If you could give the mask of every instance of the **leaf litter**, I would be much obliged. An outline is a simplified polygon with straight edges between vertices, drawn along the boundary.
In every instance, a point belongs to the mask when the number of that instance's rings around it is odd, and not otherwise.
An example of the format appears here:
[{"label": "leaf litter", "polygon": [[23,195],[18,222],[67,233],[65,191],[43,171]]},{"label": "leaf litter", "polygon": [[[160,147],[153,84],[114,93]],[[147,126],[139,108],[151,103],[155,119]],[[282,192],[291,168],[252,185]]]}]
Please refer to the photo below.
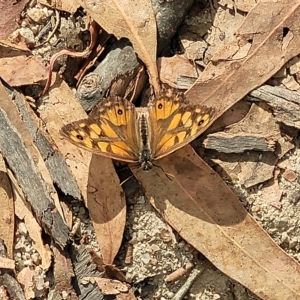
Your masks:
[{"label": "leaf litter", "polygon": [[[285,298],[288,292],[295,298],[298,290],[293,288],[297,276],[295,270],[291,279],[289,268],[294,270],[298,269],[295,261],[291,259],[274,244],[253,221],[239,203],[236,197],[212,171],[188,147],[164,159],[161,164],[165,171],[175,175],[173,182],[169,182],[163,173],[157,172],[146,174],[135,172],[152,204],[186,241],[200,251],[221,270],[245,285],[253,292],[264,299]],[[212,21],[217,20],[210,35],[203,36],[202,45],[210,43],[209,51],[202,52],[200,67],[208,63],[200,77],[186,94],[190,101],[195,101],[199,93],[206,104],[218,107],[220,115],[254,88],[264,83],[290,59],[298,53],[295,35],[297,23],[298,1],[293,1],[289,6],[280,1],[269,10],[270,3],[260,3],[250,8],[240,1],[232,8],[236,14],[228,14],[229,10],[218,7],[213,3],[204,10],[211,16]],[[63,103],[59,108],[62,99],[73,99],[72,93],[64,83],[57,83],[50,93],[50,98],[55,108],[52,112],[40,110],[43,120],[47,122],[47,128],[61,152],[68,158],[69,163],[90,213],[98,239],[100,248],[106,264],[112,263],[118,250],[125,221],[124,196],[121,189],[115,189],[118,181],[111,165],[102,158],[95,158],[63,142],[57,134],[62,122],[70,122],[69,118],[80,118],[77,113],[81,108],[74,108],[77,102]],[[170,273],[188,261],[193,260],[192,249],[176,234],[166,239],[162,232],[171,232],[168,227],[157,226],[158,219],[155,213],[150,212],[152,218],[142,216],[142,210],[151,207],[142,202],[141,223],[136,215],[126,228],[134,225],[131,232],[125,232],[125,236],[133,245],[133,264],[125,267],[128,275],[143,275],[141,281],[135,279],[142,291],[145,282],[150,293],[141,295],[144,300],[151,294],[159,293],[159,297],[172,298],[174,289],[179,287],[180,282],[171,287],[163,284],[163,273]],[[288,180],[289,175],[282,176],[277,174],[273,188],[268,192],[267,185],[263,196],[264,187],[263,170],[261,177],[247,186],[238,176],[226,176],[226,181],[257,220],[285,250],[296,258],[299,247],[296,222],[291,216],[297,216],[297,204],[294,191],[297,191],[297,180]],[[230,298],[226,291],[218,288],[224,280],[224,276],[209,268],[205,272],[214,280],[200,291],[194,288],[204,282],[204,276],[200,276],[201,283],[194,285],[192,292],[213,298],[221,294],[224,299]],[[298,175],[298,147],[291,151],[289,146],[283,157],[291,162],[290,170]],[[240,293],[243,299],[250,299],[255,296],[247,295],[236,283],[232,283],[236,294]],[[204,158],[207,162],[216,157],[206,148]],[[146,65],[153,65],[153,58],[149,59],[140,54]],[[266,250],[258,254],[257,243],[264,245]],[[164,259],[172,253],[179,255],[180,259]],[[251,10],[247,17],[237,13],[237,9],[244,11]],[[240,165],[245,164],[244,175],[251,161],[243,160]],[[282,11],[276,18],[268,18],[276,11]],[[99,174],[98,164],[103,165],[104,175]],[[268,48],[273,50],[272,62],[269,58]],[[150,73],[156,82],[155,67]],[[161,261],[171,261],[162,269]],[[242,22],[247,31],[243,32],[239,27]],[[30,281],[26,292],[32,294]],[[265,12],[263,16],[256,14],[256,10]],[[231,173],[235,175],[239,168],[231,169]],[[120,6],[123,2],[114,1],[114,5]],[[103,189],[103,182],[112,189]],[[216,186],[220,186],[219,190],[221,194],[215,193]],[[131,203],[129,213],[137,204]],[[244,253],[248,259],[237,258]],[[137,48],[141,48],[147,42],[141,42]],[[259,155],[254,155],[254,161],[259,161]],[[155,290],[155,284],[160,284],[160,290]],[[277,161],[270,162],[273,169]],[[214,160],[217,165],[222,166],[220,161]],[[229,16],[237,22],[229,22]],[[262,19],[263,29],[258,27]],[[284,228],[292,228],[287,234]],[[230,252],[233,248],[242,252]],[[272,168],[268,178],[272,179]],[[227,201],[219,204],[223,197]],[[207,204],[197,202],[204,199]],[[232,35],[238,28],[238,35]],[[266,199],[271,200],[275,205],[270,204]],[[229,23],[233,26],[220,26]],[[210,176],[215,178],[208,183]],[[265,260],[270,253],[274,255]],[[280,284],[275,277],[281,278]],[[222,214],[218,216],[220,206]],[[276,255],[279,260],[272,260]],[[254,21],[256,28],[251,27]],[[298,85],[294,81],[293,88]],[[107,199],[115,199],[112,203]],[[254,282],[253,276],[259,280]],[[287,27],[288,31],[280,30]],[[217,54],[214,49],[220,49]],[[208,188],[214,182],[215,186]],[[139,200],[137,207],[141,207]],[[227,32],[224,27],[230,28]],[[70,113],[71,108],[75,114]]]}]

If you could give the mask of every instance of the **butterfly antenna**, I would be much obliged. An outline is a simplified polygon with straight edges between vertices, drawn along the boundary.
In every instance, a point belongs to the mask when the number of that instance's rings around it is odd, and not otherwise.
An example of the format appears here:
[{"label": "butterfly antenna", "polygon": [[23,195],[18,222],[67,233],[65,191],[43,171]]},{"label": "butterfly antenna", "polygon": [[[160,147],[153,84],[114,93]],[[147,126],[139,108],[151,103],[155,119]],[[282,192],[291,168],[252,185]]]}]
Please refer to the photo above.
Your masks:
[{"label": "butterfly antenna", "polygon": [[[173,180],[171,179],[176,177],[172,174],[165,172],[165,170],[159,165],[157,165],[153,163],[153,167],[154,166],[162,170],[166,176],[171,182]],[[160,176],[157,172],[156,174],[160,177]]]},{"label": "butterfly antenna", "polygon": [[126,179],[122,181],[119,185],[120,186],[121,186],[133,177],[133,175],[130,176]]},{"label": "butterfly antenna", "polygon": [[[127,179],[124,180],[118,185],[121,186],[133,177],[134,177],[134,175],[130,175]],[[130,171],[131,168],[134,169],[139,169],[139,166],[137,165],[132,165],[131,167],[130,169],[127,165],[125,168],[124,167],[123,170],[126,169],[127,167]],[[119,170],[117,171],[121,171],[122,169],[119,169],[121,170]]]}]

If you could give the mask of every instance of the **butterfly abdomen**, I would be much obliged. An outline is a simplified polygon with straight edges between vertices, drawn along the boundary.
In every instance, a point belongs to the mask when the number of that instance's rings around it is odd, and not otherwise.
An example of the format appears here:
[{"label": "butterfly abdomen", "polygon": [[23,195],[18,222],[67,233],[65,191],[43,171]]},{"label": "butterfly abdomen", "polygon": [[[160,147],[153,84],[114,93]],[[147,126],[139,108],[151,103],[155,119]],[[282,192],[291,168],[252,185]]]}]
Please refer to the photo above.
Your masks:
[{"label": "butterfly abdomen", "polygon": [[140,133],[141,139],[143,146],[147,146],[149,138],[147,120],[145,116],[146,115],[142,115],[140,121]]},{"label": "butterfly abdomen", "polygon": [[139,159],[138,157],[139,162],[144,170],[147,170],[152,168],[152,163],[153,157],[150,145],[150,141],[149,136],[150,132],[149,119],[149,115],[147,111],[142,108],[138,111],[138,129],[139,133],[138,135],[140,138]]}]

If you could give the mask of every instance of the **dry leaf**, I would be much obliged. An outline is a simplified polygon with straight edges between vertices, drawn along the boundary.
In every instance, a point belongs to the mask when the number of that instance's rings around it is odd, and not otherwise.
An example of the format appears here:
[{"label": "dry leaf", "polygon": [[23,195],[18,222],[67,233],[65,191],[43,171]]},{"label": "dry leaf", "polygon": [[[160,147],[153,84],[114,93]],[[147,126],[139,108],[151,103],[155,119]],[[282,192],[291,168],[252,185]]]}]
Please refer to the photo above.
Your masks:
[{"label": "dry leaf", "polygon": [[122,293],[126,293],[129,291],[130,287],[128,284],[120,282],[121,281],[104,278],[90,277],[86,277],[82,279],[85,280],[86,280],[92,283],[96,282],[99,288],[104,295],[116,295]]},{"label": "dry leaf", "polygon": [[38,59],[31,54],[28,54],[28,50],[18,49],[16,45],[12,48],[11,42],[5,41],[1,41],[0,48],[0,77],[7,83],[12,86],[18,86],[31,84],[35,84],[38,82],[47,78],[47,71]]},{"label": "dry leaf", "polygon": [[[297,55],[300,51],[300,39],[292,38],[297,35],[298,26],[300,18],[300,14],[299,1],[294,0],[287,5],[285,1],[277,1],[275,5],[274,2],[270,1],[259,2],[253,10],[249,13],[244,22],[236,34],[231,36],[228,40],[213,57],[211,62],[207,66],[201,76],[186,94],[187,99],[191,102],[202,103],[208,106],[213,106],[219,110],[215,117],[216,118],[221,115],[229,108],[252,90],[265,82],[283,66],[288,60]],[[176,153],[170,155],[174,161],[178,160]],[[240,50],[245,57],[237,59]],[[167,169],[167,167],[162,160],[161,165],[163,169]],[[244,52],[247,47],[248,55]],[[272,56],[268,55],[272,50]]]},{"label": "dry leaf", "polygon": [[18,282],[22,285],[23,285],[26,298],[27,299],[34,299],[35,297],[35,277],[36,273],[34,269],[32,269],[29,267],[25,267],[18,273],[17,278]]},{"label": "dry leaf", "polygon": [[1,17],[0,20],[0,39],[3,39],[8,37],[10,33],[11,33],[19,26],[16,21],[18,19],[19,13],[23,10],[25,6],[28,2],[28,0],[21,0],[16,2],[12,1],[1,1],[0,4]]},{"label": "dry leaf", "polygon": [[95,1],[89,0],[76,0],[90,15],[95,21],[109,33],[114,35],[119,38],[124,37],[128,38],[132,44],[139,57],[146,65],[150,75],[152,84],[156,92],[158,92],[160,88],[157,68],[156,63],[157,37],[156,21],[151,1],[149,0],[140,0],[136,1],[130,0],[114,0],[109,2],[102,0]]},{"label": "dry leaf", "polygon": [[[176,55],[172,57],[164,57],[157,59],[157,63],[159,71],[159,76],[161,81],[175,88],[186,89],[190,87],[198,77],[198,71],[200,72],[196,66],[189,60],[184,57],[179,55]],[[190,79],[188,86],[181,87],[182,81]]]},{"label": "dry leaf", "polygon": [[135,172],[135,176],[142,182],[147,196],[151,203],[171,226],[188,242],[210,260],[218,269],[239,282],[264,299],[296,299],[300,293],[300,267],[298,263],[279,248],[246,211],[235,195],[217,174],[192,151],[189,146],[176,151],[176,157],[170,155],[162,159],[165,171],[173,176],[170,181],[158,167],[154,172]]},{"label": "dry leaf", "polygon": [[43,5],[51,7],[51,8],[67,12],[71,14],[75,13],[79,7],[81,5],[75,4],[77,3],[72,0],[62,0],[64,1],[58,0],[38,0],[39,3]]}]

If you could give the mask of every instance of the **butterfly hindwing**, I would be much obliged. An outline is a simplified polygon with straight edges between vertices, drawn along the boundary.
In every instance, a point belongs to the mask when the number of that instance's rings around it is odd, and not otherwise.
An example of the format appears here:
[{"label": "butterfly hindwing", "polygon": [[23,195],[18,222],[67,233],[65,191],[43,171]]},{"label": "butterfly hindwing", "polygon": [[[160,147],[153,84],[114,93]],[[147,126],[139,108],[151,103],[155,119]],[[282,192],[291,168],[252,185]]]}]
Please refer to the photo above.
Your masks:
[{"label": "butterfly hindwing", "polygon": [[137,161],[138,145],[138,140],[135,125],[136,114],[134,105],[121,97],[110,97],[100,102],[92,111],[87,119],[80,120],[66,125],[61,129],[62,135],[75,145],[99,155],[106,156],[111,158],[129,162],[133,162]]}]

